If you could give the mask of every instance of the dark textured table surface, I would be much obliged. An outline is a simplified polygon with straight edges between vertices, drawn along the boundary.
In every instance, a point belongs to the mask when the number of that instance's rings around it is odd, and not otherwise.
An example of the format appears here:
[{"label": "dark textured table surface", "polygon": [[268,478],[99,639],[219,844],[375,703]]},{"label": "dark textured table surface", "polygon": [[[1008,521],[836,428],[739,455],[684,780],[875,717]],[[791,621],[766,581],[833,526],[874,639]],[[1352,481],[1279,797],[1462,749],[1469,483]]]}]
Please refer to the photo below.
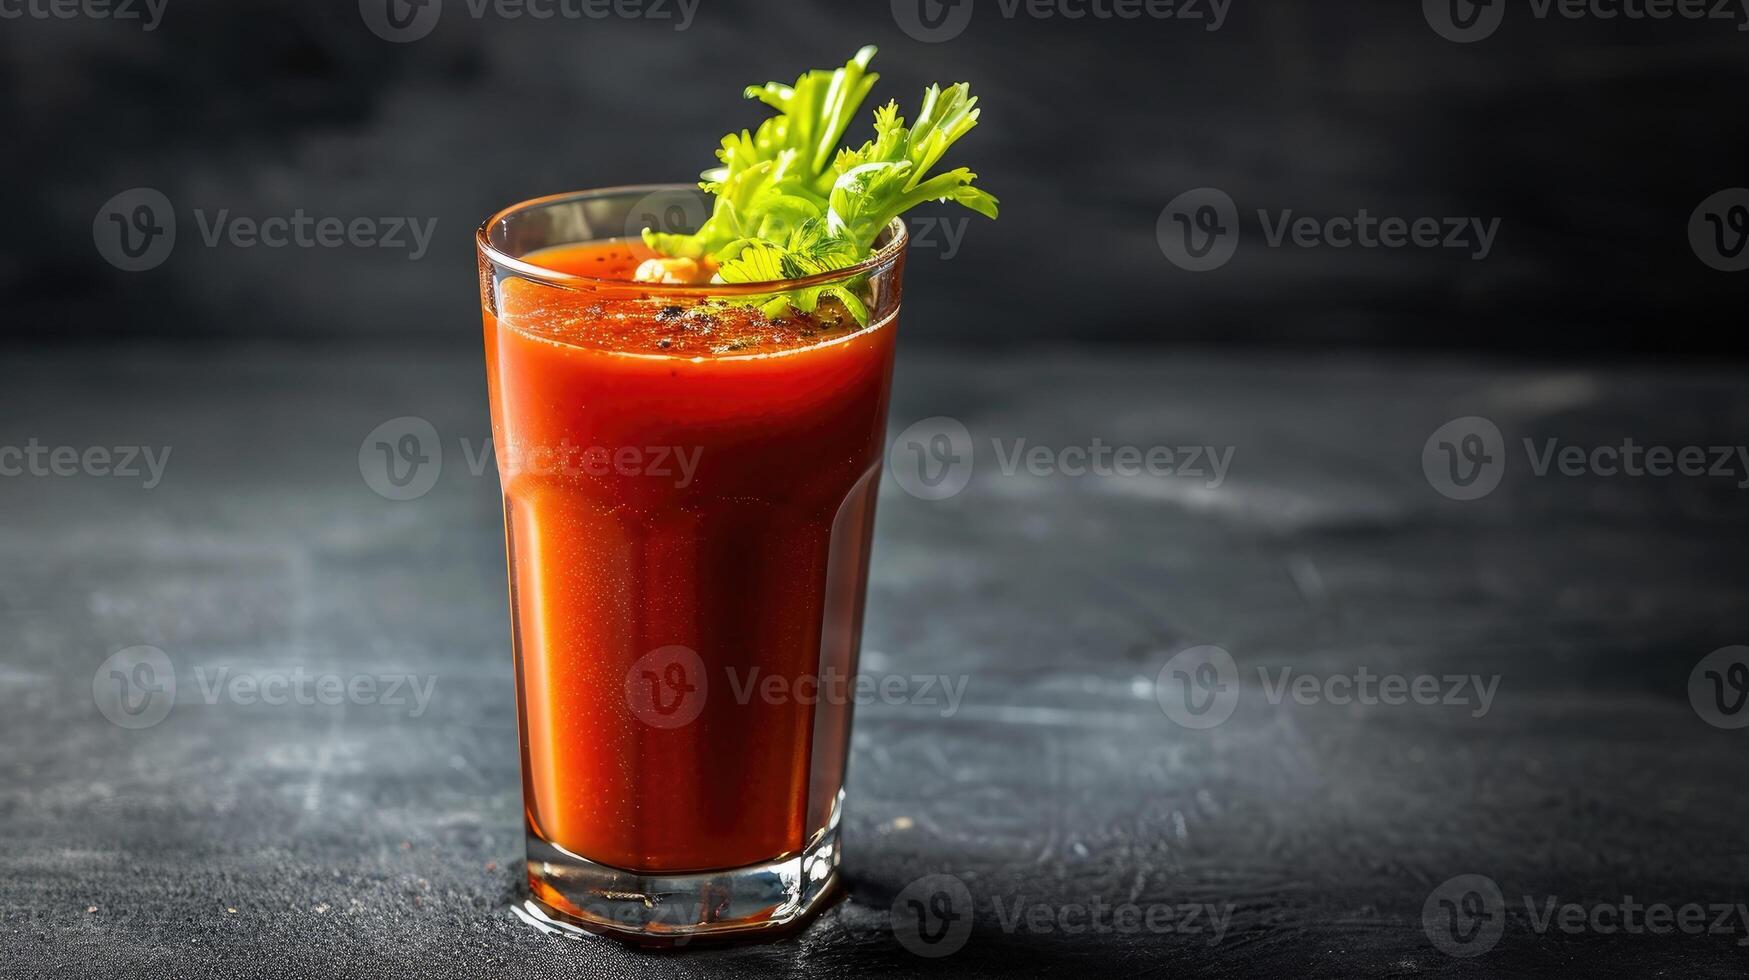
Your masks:
[{"label": "dark textured table surface", "polygon": [[[714,976],[875,974],[1333,976],[1743,976],[1748,959],[1747,731],[1708,725],[1689,699],[1689,672],[1712,650],[1749,641],[1748,499],[1735,477],[1536,476],[1520,443],[1735,446],[1749,429],[1749,387],[1740,372],[1060,352],[977,358],[914,351],[900,364],[892,431],[931,415],[957,417],[973,435],[977,463],[964,493],[930,502],[883,483],[863,667],[873,675],[941,674],[965,679],[963,704],[873,703],[858,710],[846,824],[847,895],[804,934],[772,944],[658,954],[543,934],[522,921],[519,783],[496,477],[471,465],[488,433],[479,360],[403,352],[137,351],[109,355],[8,352],[0,362],[0,446],[170,446],[162,477],[0,477],[0,973],[9,976]],[[1226,479],[1005,473],[991,441],[1035,445],[1231,446]],[[205,693],[217,670],[266,675],[415,675],[433,681],[428,704],[263,705]],[[1268,696],[1283,667],[1300,677],[1475,675],[1494,685],[1490,704],[1344,704]],[[1478,501],[1447,500],[1423,473],[1422,446],[1442,422],[1476,414],[1499,424],[1509,462],[1498,489]],[[358,448],[375,425],[402,415],[428,419],[443,442],[441,477],[417,500],[385,500],[362,477]],[[1155,681],[1172,654],[1205,643],[1229,650],[1242,678],[1233,716],[1208,730],[1179,726],[1162,710]],[[106,721],[92,690],[111,653],[139,644],[164,650],[179,680],[174,708],[159,724],[131,730]],[[894,937],[894,899],[921,875],[955,875],[972,901],[964,947],[936,960],[916,956]],[[1733,906],[1727,934],[1634,934],[1538,925],[1549,900],[1592,908],[1631,902]],[[1425,914],[1461,874],[1487,875],[1501,891],[1500,932],[1482,956],[1454,958],[1433,945]]]}]

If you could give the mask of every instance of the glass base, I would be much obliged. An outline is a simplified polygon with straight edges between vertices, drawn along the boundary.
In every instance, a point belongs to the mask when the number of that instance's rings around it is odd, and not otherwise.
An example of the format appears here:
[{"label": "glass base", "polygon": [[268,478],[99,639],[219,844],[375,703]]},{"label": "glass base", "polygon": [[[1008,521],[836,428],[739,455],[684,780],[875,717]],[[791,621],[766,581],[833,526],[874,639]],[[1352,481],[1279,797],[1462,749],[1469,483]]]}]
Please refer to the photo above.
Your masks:
[{"label": "glass base", "polygon": [[728,869],[669,875],[631,871],[596,863],[530,834],[527,843],[530,900],[519,913],[523,919],[546,931],[596,933],[641,945],[668,946],[721,939],[766,938],[803,923],[835,889],[839,861],[838,824],[835,818],[803,851],[787,859]]}]

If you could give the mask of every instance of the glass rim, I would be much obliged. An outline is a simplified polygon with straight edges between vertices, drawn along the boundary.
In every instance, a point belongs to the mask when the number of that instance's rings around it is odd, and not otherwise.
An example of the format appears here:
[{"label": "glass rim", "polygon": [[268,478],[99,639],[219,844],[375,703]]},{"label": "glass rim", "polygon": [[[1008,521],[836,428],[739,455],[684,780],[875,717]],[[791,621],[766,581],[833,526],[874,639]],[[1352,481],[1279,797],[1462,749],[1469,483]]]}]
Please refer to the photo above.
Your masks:
[{"label": "glass rim", "polygon": [[886,228],[889,240],[853,265],[796,279],[765,280],[760,282],[687,284],[645,283],[563,272],[502,252],[491,243],[489,232],[493,226],[521,212],[574,199],[597,198],[620,194],[701,191],[696,183],[658,183],[623,185],[555,193],[521,201],[495,212],[478,226],[475,233],[476,247],[480,254],[495,264],[525,278],[556,286],[637,286],[657,294],[702,298],[727,295],[753,295],[792,290],[839,282],[893,263],[908,245],[908,232],[902,217],[895,217]]}]

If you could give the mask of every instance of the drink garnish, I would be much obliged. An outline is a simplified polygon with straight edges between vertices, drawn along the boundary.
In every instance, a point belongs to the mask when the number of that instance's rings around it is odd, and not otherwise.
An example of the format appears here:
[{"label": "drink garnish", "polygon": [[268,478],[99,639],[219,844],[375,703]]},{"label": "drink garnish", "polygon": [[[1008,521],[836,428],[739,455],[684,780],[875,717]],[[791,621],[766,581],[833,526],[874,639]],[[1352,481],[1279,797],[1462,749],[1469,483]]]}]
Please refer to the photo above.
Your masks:
[{"label": "drink garnish", "polygon": [[[977,124],[980,111],[967,83],[928,86],[916,120],[909,127],[892,100],[874,112],[874,138],[853,149],[839,144],[853,117],[879,77],[866,69],[877,49],[865,45],[841,69],[810,69],[792,85],[774,82],[748,87],[744,93],[777,111],[756,129],[725,135],[716,154],[722,165],[703,172],[700,187],[714,197],[712,214],[694,234],[671,234],[644,229],[644,242],[663,258],[651,259],[638,270],[639,281],[694,282],[716,269],[709,281],[752,283],[801,278],[852,266],[866,258],[892,219],[927,201],[956,202],[990,218],[997,217],[997,199],[973,184],[977,174],[963,167],[936,174],[930,173],[950,146]],[[824,295],[840,302],[859,324],[867,325],[869,312],[855,281],[777,292],[751,301],[775,318],[789,308],[811,314]]]}]

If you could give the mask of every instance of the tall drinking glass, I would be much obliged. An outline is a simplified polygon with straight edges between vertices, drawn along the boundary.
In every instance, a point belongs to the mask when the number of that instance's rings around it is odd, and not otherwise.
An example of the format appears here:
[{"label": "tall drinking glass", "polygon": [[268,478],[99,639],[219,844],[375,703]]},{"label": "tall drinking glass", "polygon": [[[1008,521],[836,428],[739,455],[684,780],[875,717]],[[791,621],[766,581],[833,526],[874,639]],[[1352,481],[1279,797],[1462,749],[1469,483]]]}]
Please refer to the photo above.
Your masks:
[{"label": "tall drinking glass", "polygon": [[[849,689],[856,667],[906,239],[896,220],[866,262],[813,279],[749,285],[654,285],[606,275],[616,253],[577,247],[616,239],[633,251],[641,227],[692,232],[708,212],[708,199],[692,186],[645,186],[564,194],[518,204],[489,218],[476,233],[494,447],[502,484],[530,884],[535,909],[554,921],[650,944],[775,930],[802,919],[834,886],[851,710]],[[868,310],[868,326],[786,322],[762,296],[819,286],[842,286]]]}]

